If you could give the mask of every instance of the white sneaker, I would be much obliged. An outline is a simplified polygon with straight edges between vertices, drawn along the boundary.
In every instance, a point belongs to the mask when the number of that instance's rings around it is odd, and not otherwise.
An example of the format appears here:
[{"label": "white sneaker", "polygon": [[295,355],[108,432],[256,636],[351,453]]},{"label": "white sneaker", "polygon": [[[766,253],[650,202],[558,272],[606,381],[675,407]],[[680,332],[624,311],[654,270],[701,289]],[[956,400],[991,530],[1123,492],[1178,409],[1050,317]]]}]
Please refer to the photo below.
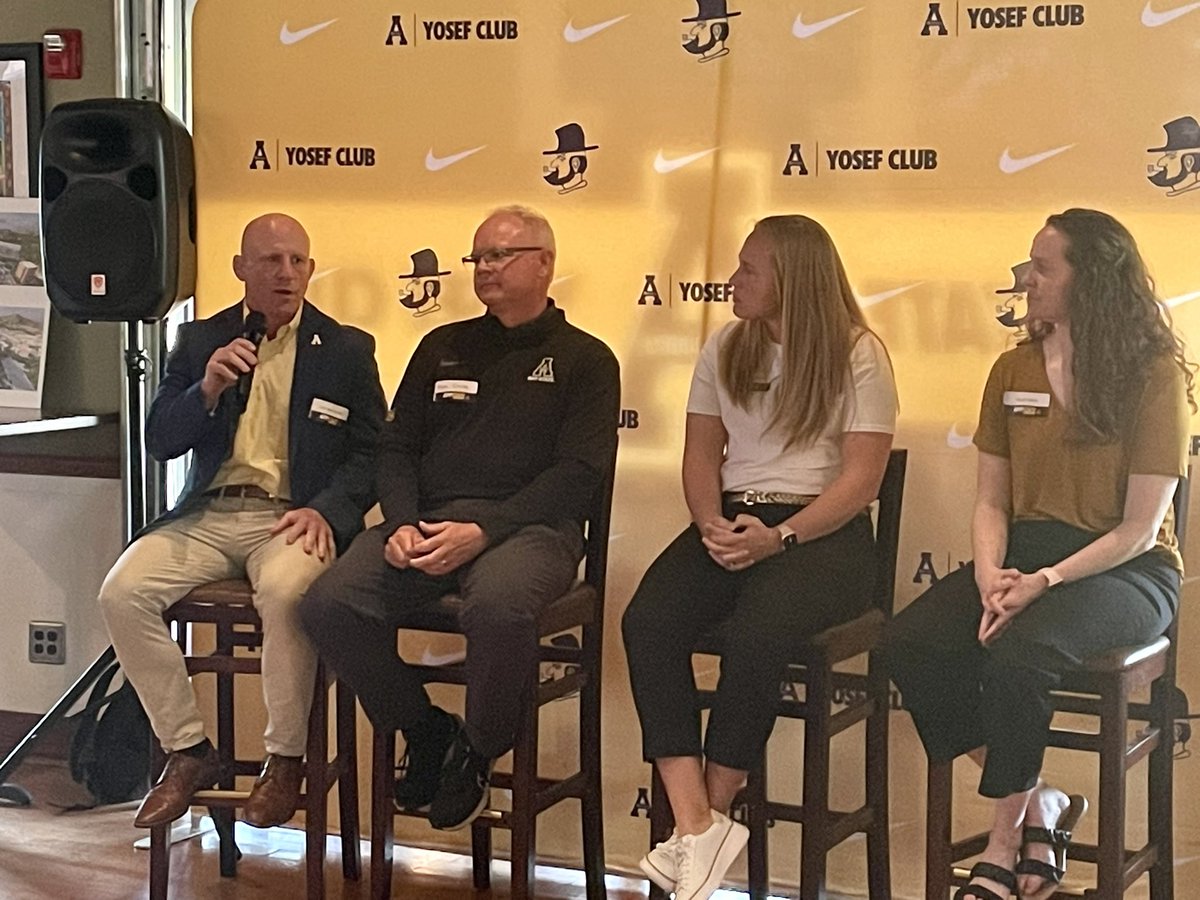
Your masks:
[{"label": "white sneaker", "polygon": [[675,900],[707,900],[719,886],[728,868],[746,845],[749,835],[748,829],[713,809],[713,825],[700,835],[684,835],[679,837],[676,852],[676,873]]},{"label": "white sneaker", "polygon": [[639,861],[638,865],[649,880],[668,893],[674,892],[676,888],[676,880],[677,866],[676,858],[679,841],[678,833],[673,833],[669,839],[659,843]]}]

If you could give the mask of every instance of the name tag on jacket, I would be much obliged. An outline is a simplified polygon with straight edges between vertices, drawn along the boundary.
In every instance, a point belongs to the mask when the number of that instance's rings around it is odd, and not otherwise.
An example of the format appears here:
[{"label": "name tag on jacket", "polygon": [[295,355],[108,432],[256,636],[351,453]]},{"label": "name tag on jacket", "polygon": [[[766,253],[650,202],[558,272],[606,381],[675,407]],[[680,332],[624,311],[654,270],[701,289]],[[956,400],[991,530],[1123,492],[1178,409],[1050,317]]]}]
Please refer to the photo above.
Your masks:
[{"label": "name tag on jacket", "polygon": [[314,396],[308,417],[330,425],[339,426],[347,421],[350,413],[348,408]]},{"label": "name tag on jacket", "polygon": [[473,380],[461,379],[442,379],[435,382],[433,390],[433,402],[456,401],[474,401],[479,390],[479,383]]}]

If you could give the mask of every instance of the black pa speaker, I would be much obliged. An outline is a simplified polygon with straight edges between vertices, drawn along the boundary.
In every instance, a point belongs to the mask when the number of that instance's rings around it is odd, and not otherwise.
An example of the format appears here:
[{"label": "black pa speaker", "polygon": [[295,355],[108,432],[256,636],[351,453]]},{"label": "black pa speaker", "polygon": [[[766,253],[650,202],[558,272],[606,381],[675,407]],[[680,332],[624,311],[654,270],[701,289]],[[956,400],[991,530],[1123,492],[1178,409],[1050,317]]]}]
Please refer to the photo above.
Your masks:
[{"label": "black pa speaker", "polygon": [[49,114],[41,138],[41,223],[45,280],[50,300],[59,313],[75,321],[128,321],[160,319],[177,300],[194,294],[196,260],[195,249],[194,170],[192,140],[185,126],[155,102],[112,98],[59,104]]}]

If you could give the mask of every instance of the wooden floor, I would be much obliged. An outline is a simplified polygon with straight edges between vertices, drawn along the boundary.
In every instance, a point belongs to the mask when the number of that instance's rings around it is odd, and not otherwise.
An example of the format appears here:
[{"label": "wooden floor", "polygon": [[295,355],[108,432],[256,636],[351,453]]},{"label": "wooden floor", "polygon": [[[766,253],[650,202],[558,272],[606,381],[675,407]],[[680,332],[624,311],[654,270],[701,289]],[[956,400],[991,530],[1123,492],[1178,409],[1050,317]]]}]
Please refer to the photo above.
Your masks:
[{"label": "wooden floor", "polygon": [[[62,764],[30,760],[11,778],[35,796],[32,808],[0,808],[0,897],[4,900],[130,900],[147,897],[148,850],[135,849],[134,843],[149,833],[131,826],[136,803],[91,810],[65,811],[59,808],[84,801]],[[303,867],[304,832],[282,828],[259,830],[239,823],[237,837],[243,855],[236,879],[219,877],[215,834],[210,831],[175,845],[171,857],[171,897],[186,900],[263,900],[267,898],[302,898],[305,894]],[[507,862],[493,865],[493,890],[482,894],[473,891],[469,858],[453,854],[397,847],[391,896],[424,900],[456,900],[460,898],[509,898]],[[364,875],[360,883],[342,881],[339,839],[331,836],[326,869],[327,897],[331,900],[365,900],[369,895],[369,846],[363,842]],[[583,896],[582,875],[573,871],[538,867],[538,898],[574,898]],[[646,895],[645,881],[609,876],[608,895],[611,900],[630,900]]]}]

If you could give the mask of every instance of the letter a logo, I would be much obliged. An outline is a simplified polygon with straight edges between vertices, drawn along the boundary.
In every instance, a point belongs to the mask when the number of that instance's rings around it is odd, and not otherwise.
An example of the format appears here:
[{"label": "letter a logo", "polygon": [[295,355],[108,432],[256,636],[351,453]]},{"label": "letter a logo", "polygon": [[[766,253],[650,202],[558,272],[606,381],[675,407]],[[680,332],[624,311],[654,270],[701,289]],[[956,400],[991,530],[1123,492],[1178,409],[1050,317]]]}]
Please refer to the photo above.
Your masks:
[{"label": "letter a logo", "polygon": [[921,32],[921,36],[930,36],[932,28],[938,28],[938,36],[946,36],[948,31],[941,14],[940,8],[941,2],[929,2],[929,10]]},{"label": "letter a logo", "polygon": [[651,274],[645,275],[645,283],[638,301],[638,305],[647,305],[647,298],[652,298],[652,305],[661,306],[662,302],[660,295],[656,287],[655,280],[656,275]]},{"label": "letter a logo", "polygon": [[249,168],[252,170],[259,170],[260,164],[264,170],[269,170],[272,168],[265,149],[265,142],[261,140],[257,140],[256,145]]},{"label": "letter a logo", "polygon": [[[797,174],[803,176],[809,174],[802,156],[801,148],[801,144],[797,143],[790,144],[790,153],[783,169],[782,174],[786,176]],[[792,171],[798,167],[798,172]]]},{"label": "letter a logo", "polygon": [[404,32],[402,21],[402,16],[393,14],[391,24],[385,44],[386,46],[401,45],[407,45],[408,41]]},{"label": "letter a logo", "polygon": [[920,561],[913,578],[913,583],[921,583],[924,578],[928,578],[931,584],[937,583],[939,579],[932,560],[932,554],[928,551],[920,553]]},{"label": "letter a logo", "polygon": [[544,357],[526,380],[547,383],[554,383],[555,379],[553,369],[553,357]]},{"label": "letter a logo", "polygon": [[643,787],[638,787],[637,792],[637,797],[629,815],[632,817],[641,817],[643,814],[649,820],[651,809],[651,805],[648,788]]}]

